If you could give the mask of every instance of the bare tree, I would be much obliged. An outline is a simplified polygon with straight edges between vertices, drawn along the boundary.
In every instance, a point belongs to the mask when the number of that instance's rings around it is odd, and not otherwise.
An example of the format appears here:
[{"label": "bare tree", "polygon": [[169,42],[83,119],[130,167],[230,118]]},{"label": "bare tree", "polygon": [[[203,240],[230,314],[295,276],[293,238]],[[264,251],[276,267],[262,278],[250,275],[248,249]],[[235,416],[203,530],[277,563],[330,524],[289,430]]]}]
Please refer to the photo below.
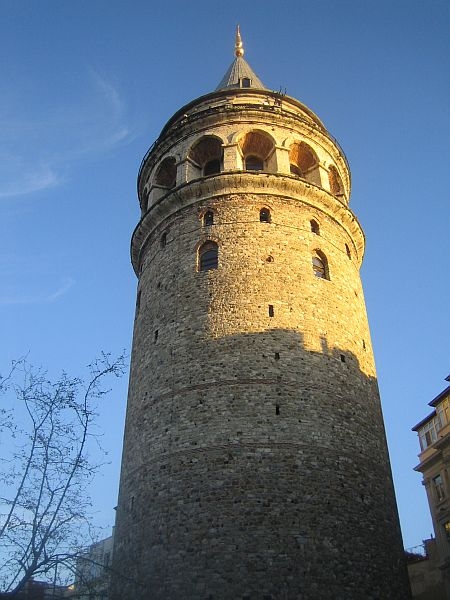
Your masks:
[{"label": "bare tree", "polygon": [[[57,584],[68,580],[76,567],[76,561],[85,546],[92,542],[91,505],[88,489],[102,462],[89,456],[95,443],[100,448],[95,422],[98,400],[110,390],[103,388],[106,376],[120,377],[125,371],[125,354],[113,360],[108,354],[103,354],[89,366],[89,375],[86,379],[72,378],[64,372],[56,382],[50,381],[45,370],[33,368],[25,358],[14,362],[9,373],[0,379],[0,393],[14,395],[14,407],[12,411],[2,409],[0,430],[3,448],[8,445],[13,449],[1,460],[4,468],[0,468],[0,597],[15,597],[33,577],[40,576]],[[20,424],[24,419],[28,425]],[[99,456],[96,450],[92,454]]]}]

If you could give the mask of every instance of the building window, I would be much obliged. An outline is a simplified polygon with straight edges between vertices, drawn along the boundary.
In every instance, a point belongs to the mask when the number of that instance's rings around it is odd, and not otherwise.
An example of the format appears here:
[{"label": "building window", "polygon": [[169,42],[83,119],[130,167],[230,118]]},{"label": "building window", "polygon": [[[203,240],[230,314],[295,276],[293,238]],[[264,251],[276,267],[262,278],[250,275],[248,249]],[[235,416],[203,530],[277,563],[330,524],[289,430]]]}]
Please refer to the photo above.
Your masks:
[{"label": "building window", "polygon": [[422,427],[418,430],[420,443],[422,451],[437,441],[437,433],[442,427],[441,421],[439,416],[436,416],[431,419]]},{"label": "building window", "polygon": [[245,157],[245,168],[246,170],[255,171],[262,171],[263,169],[263,159],[262,161],[259,157],[252,155]]},{"label": "building window", "polygon": [[436,414],[438,419],[439,425],[439,429],[443,427],[449,422],[448,415],[449,402],[447,398],[446,398],[437,406],[436,407]]},{"label": "building window", "polygon": [[161,236],[160,240],[160,244],[161,248],[164,248],[167,244],[167,233],[163,233]]},{"label": "building window", "polygon": [[269,223],[271,222],[271,219],[270,210],[266,208],[262,208],[260,211],[260,222]]},{"label": "building window", "polygon": [[208,211],[204,214],[203,219],[203,225],[206,226],[210,226],[214,224],[214,215],[213,211]]},{"label": "building window", "polygon": [[313,220],[310,221],[311,232],[317,235],[320,235],[320,228],[318,222],[313,219]]},{"label": "building window", "polygon": [[326,279],[329,280],[329,275],[327,259],[323,253],[317,250],[314,256],[313,254],[312,260],[312,264],[314,275],[318,278]]},{"label": "building window", "polygon": [[444,484],[441,474],[438,474],[437,476],[433,478],[433,483],[436,496],[438,502],[442,501],[445,497]]},{"label": "building window", "polygon": [[203,171],[203,175],[206,176],[215,174],[220,173],[220,168],[221,164],[220,159],[214,159],[205,163]]},{"label": "building window", "polygon": [[241,84],[242,88],[248,88],[251,86],[251,82],[250,78],[245,77],[241,79]]},{"label": "building window", "polygon": [[207,241],[199,248],[198,253],[198,271],[205,271],[219,268],[218,267],[218,246],[215,242]]},{"label": "building window", "polygon": [[450,522],[448,521],[443,525],[446,536],[448,541],[450,542]]},{"label": "building window", "polygon": [[346,243],[345,245],[346,253],[349,259],[351,260],[351,252],[349,247]]}]

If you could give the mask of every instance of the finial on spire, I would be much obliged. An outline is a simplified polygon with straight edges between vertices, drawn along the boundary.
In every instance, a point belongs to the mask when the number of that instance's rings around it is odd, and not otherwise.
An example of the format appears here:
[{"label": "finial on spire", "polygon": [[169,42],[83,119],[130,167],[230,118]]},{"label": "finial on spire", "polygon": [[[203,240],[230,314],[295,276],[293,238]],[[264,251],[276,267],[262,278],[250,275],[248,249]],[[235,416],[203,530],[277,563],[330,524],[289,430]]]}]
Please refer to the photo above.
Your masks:
[{"label": "finial on spire", "polygon": [[236,31],[235,44],[235,56],[238,57],[242,57],[244,54],[244,50],[240,32],[240,28],[238,24]]}]

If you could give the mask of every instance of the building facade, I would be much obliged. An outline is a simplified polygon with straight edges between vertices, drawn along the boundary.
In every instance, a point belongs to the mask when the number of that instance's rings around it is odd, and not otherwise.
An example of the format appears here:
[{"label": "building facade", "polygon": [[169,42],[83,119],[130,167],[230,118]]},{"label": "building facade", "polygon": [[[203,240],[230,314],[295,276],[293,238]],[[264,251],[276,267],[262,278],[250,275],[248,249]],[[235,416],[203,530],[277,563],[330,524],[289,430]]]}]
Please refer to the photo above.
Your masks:
[{"label": "building facade", "polygon": [[76,567],[75,580],[73,588],[73,596],[74,600],[107,600],[109,591],[114,536],[112,535],[93,544],[78,558]]},{"label": "building facade", "polygon": [[184,106],[171,118],[143,160],[137,181],[142,216],[131,241],[132,262],[139,280],[113,564],[112,600],[244,599],[399,600],[410,598],[360,274],[365,244],[362,229],[349,207],[350,171],[344,153],[317,116],[301,102],[266,88],[244,59],[241,37],[237,32],[234,61],[216,90]]},{"label": "building facade", "polygon": [[[423,474],[423,483],[425,487],[436,538],[436,546],[439,563],[446,589],[447,596],[450,600],[450,460],[450,384],[432,400],[429,404],[433,409],[431,413],[416,425],[412,429],[418,433],[420,446],[419,463],[414,469]],[[446,379],[450,383],[450,374]]]}]

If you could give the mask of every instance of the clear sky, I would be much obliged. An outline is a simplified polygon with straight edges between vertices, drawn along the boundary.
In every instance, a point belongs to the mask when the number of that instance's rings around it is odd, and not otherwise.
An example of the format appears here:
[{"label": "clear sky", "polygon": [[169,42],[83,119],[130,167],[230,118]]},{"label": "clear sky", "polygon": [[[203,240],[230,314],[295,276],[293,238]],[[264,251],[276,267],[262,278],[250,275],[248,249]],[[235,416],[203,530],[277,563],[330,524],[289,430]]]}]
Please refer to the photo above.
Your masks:
[{"label": "clear sky", "polygon": [[[297,0],[251,3],[202,0],[161,2],[102,0],[2,0],[0,4],[0,51],[2,59],[0,86],[0,372],[4,372],[11,360],[29,352],[30,360],[58,374],[63,368],[76,375],[102,349],[116,353],[131,346],[136,284],[129,260],[129,239],[139,216],[135,179],[142,158],[170,116],[185,103],[214,89],[233,60],[234,28],[240,22],[248,62],[268,88],[281,89],[309,106],[319,116],[344,149],[351,165],[353,186],[351,206],[366,232],[367,250],[362,272],[405,547],[414,547],[433,531],[421,476],[413,471],[420,445],[411,427],[429,413],[428,403],[444,388],[450,369],[449,271],[450,177],[449,159],[450,137],[450,5],[448,0]],[[93,489],[98,524],[112,525],[116,500],[127,383],[124,378],[102,407],[100,421],[111,462]]]}]

